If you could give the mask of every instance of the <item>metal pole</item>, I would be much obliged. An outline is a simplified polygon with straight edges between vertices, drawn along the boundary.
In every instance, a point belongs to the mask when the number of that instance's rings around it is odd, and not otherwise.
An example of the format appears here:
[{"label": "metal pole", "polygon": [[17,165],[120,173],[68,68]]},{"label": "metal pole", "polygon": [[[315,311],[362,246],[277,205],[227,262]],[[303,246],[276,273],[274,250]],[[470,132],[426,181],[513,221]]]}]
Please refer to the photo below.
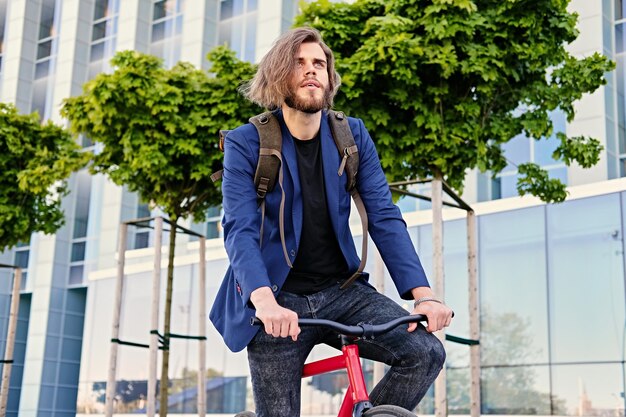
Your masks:
[{"label": "metal pole", "polygon": [[[478,275],[477,274],[477,232],[476,217],[474,211],[469,210],[467,214],[468,261],[469,314],[470,328],[470,339],[479,340],[480,335]],[[480,378],[480,344],[470,345],[470,409],[471,417],[476,417],[480,416],[481,408]]]},{"label": "metal pole", "polygon": [[[443,226],[442,211],[443,207],[442,184],[442,179],[439,174],[432,182],[432,207],[433,217],[432,236],[433,266],[435,281],[434,290],[436,297],[445,301],[444,282],[443,243]],[[436,417],[447,417],[446,373],[445,365],[435,382],[435,413]],[[437,336],[443,344],[445,340],[445,330],[437,331]]]},{"label": "metal pole", "polygon": [[121,223],[118,241],[118,250],[117,273],[116,289],[114,305],[112,330],[110,352],[108,377],[107,381],[105,403],[105,413],[106,417],[112,417],[114,409],[114,405],[116,389],[116,378],[117,356],[119,345],[112,340],[119,340],[119,333],[122,304],[125,256],[127,244],[127,235],[128,225],[125,223]]},{"label": "metal pole", "polygon": [[149,347],[150,353],[148,383],[146,405],[147,417],[154,417],[156,410],[156,399],[157,367],[159,341],[158,334],[153,332],[158,330],[159,324],[158,318],[160,299],[161,261],[162,245],[163,217],[156,217],[154,221],[155,222],[154,231],[154,252],[153,269],[152,292],[151,330]]},{"label": "metal pole", "polygon": [[197,404],[199,417],[204,417],[206,414],[206,329],[206,243],[206,237],[200,237],[199,255],[199,307],[198,311],[199,317],[199,335],[201,338],[199,341],[199,358],[198,381],[198,391]]},{"label": "metal pole", "polygon": [[[385,290],[384,285],[384,264],[380,253],[377,249],[375,252],[374,277],[375,287],[379,293],[384,294]],[[380,362],[374,362],[373,369],[373,385],[377,384],[384,376],[384,363]]]},{"label": "metal pole", "polygon": [[22,274],[21,268],[15,268],[14,277],[12,284],[12,292],[10,310],[8,329],[7,341],[4,358],[6,361],[3,365],[3,372],[1,389],[0,394],[0,416],[2,417],[6,416],[8,398],[11,372],[14,352],[15,338],[19,308],[20,294]]}]

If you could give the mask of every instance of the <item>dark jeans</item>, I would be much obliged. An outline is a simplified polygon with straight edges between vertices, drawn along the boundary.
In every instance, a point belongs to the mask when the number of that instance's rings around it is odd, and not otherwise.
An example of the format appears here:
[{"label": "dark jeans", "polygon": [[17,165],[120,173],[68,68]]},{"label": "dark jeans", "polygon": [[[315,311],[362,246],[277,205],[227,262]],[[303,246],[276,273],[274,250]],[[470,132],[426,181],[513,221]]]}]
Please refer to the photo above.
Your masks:
[{"label": "dark jeans", "polygon": [[[257,417],[298,417],[300,413],[301,370],[307,357],[315,345],[324,343],[340,349],[340,341],[335,333],[320,327],[303,327],[296,343],[290,338],[274,338],[261,329],[247,347]],[[370,400],[374,405],[389,404],[400,406],[410,410],[415,408],[439,373],[445,360],[445,352],[439,340],[420,325],[416,331],[409,333],[405,324],[386,334],[372,339],[357,341],[361,357],[383,362],[391,367],[384,377],[370,393]],[[402,307],[366,284],[358,281],[343,291],[338,284],[314,294],[302,296],[283,292],[276,298],[279,304],[294,311],[302,318],[327,319],[352,325],[362,322],[377,324],[408,314]]]}]

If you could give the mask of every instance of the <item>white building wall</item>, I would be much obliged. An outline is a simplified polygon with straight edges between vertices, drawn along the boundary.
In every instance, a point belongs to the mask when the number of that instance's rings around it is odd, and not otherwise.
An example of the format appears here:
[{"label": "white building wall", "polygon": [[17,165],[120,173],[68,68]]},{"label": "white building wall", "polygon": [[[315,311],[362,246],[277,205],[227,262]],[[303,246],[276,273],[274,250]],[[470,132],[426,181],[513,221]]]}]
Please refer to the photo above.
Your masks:
[{"label": "white building wall", "polygon": [[220,0],[198,0],[186,3],[185,10],[183,17],[183,37],[181,53],[181,60],[191,63],[199,68],[208,69],[209,63],[206,58],[208,53],[217,43],[217,30]]},{"label": "white building wall", "polygon": [[[567,125],[566,134],[571,137],[580,136],[589,136],[600,140],[605,149],[602,153],[599,163],[590,169],[582,169],[578,164],[572,164],[568,170],[568,185],[572,186],[601,181],[608,179],[608,162],[606,150],[607,144],[605,97],[605,87],[601,87],[591,95],[587,95],[574,104],[576,115],[575,119]],[[572,0],[569,6],[569,10],[579,13],[578,26],[581,35],[567,47],[574,56],[581,57],[589,56],[596,52],[603,53],[603,12],[600,1]]]},{"label": "white building wall", "polygon": [[32,89],[31,85],[33,77],[37,43],[37,31],[32,28],[38,28],[39,11],[41,6],[41,0],[13,0],[8,2],[5,38],[5,50],[3,60],[1,101],[15,104],[22,113],[30,113]]}]

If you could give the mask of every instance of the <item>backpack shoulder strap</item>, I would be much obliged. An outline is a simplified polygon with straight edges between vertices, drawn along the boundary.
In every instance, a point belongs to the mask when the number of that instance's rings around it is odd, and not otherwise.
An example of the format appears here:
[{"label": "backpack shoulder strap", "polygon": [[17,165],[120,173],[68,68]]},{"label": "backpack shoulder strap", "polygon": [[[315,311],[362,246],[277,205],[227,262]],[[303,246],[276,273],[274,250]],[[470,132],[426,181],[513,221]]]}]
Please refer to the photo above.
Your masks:
[{"label": "backpack shoulder strap", "polygon": [[364,269],[367,261],[368,227],[368,222],[367,213],[363,202],[356,188],[358,170],[359,164],[358,150],[351,130],[347,118],[343,112],[329,110],[328,114],[329,122],[334,140],[342,159],[338,172],[339,177],[343,174],[344,170],[347,174],[346,190],[350,192],[361,219],[362,233],[361,261],[356,271],[342,284],[341,289],[346,288],[362,275]]},{"label": "backpack shoulder strap", "polygon": [[275,116],[270,112],[265,112],[249,119],[250,123],[254,124],[258,132],[260,144],[259,151],[259,159],[256,170],[254,180],[257,191],[257,196],[262,200],[267,193],[272,191],[275,185],[281,161],[282,139],[282,131],[279,123]]},{"label": "backpack shoulder strap", "polygon": [[344,170],[347,174],[347,180],[346,189],[351,192],[356,186],[356,179],[359,165],[358,150],[348,122],[347,118],[343,112],[330,110],[329,109],[328,114],[329,123],[332,131],[332,135],[342,159],[338,172],[339,177],[343,174]]}]

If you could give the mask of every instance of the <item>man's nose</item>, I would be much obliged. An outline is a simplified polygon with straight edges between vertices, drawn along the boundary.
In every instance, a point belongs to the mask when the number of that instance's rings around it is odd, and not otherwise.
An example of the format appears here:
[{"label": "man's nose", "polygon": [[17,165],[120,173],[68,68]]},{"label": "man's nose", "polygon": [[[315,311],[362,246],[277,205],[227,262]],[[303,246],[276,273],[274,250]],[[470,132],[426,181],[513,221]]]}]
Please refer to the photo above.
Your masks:
[{"label": "man's nose", "polygon": [[305,66],[304,71],[305,75],[316,74],[316,71],[314,66],[312,62],[310,63],[306,63]]}]

